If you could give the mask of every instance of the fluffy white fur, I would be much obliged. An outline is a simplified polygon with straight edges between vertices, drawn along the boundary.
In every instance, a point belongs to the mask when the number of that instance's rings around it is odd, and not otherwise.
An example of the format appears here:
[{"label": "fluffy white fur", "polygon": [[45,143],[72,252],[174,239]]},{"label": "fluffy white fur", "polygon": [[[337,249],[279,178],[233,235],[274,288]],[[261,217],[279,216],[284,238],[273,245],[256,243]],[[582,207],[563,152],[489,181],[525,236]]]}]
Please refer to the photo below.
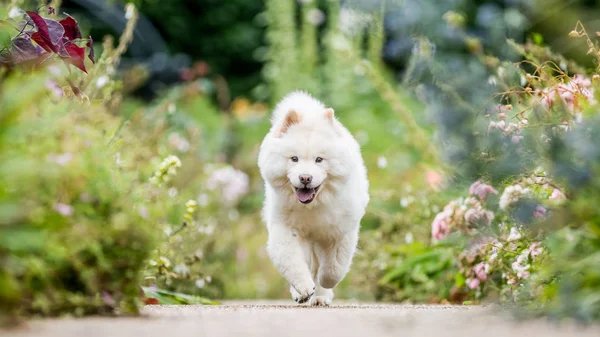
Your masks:
[{"label": "fluffy white fur", "polygon": [[[334,111],[304,92],[293,92],[285,97],[276,107],[273,116],[271,129],[262,142],[258,160],[260,171],[265,183],[266,192],[263,215],[269,234],[267,249],[271,259],[275,266],[291,285],[290,289],[293,299],[300,303],[308,301],[312,305],[330,305],[333,298],[333,289],[344,277],[348,271],[356,249],[360,223],[369,200],[367,176],[359,145],[348,130],[334,117]],[[301,182],[301,176],[313,178]]]}]

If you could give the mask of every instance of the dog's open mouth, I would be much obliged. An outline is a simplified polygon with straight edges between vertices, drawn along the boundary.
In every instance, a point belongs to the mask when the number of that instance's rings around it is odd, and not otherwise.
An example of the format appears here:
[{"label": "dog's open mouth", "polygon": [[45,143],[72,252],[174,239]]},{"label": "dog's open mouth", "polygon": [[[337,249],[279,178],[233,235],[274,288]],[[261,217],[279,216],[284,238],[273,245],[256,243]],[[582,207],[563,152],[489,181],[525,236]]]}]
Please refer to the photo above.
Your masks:
[{"label": "dog's open mouth", "polygon": [[304,204],[308,204],[312,202],[314,199],[320,186],[318,186],[314,188],[297,188],[295,187],[296,194],[299,201]]}]

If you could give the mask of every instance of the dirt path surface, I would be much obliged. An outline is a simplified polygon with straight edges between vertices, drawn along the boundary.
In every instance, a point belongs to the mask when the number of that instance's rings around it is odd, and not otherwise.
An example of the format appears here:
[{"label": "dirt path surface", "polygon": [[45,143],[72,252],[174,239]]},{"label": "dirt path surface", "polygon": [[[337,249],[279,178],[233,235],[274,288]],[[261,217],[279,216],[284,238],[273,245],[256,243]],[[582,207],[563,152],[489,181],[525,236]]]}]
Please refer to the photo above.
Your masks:
[{"label": "dirt path surface", "polygon": [[414,306],[381,304],[369,305],[342,304],[326,308],[314,308],[303,306],[283,304],[279,302],[254,302],[232,302],[219,306],[147,306],[144,310],[144,317],[134,318],[105,318],[97,317],[77,319],[34,320],[17,329],[0,331],[0,336],[7,337],[88,337],[105,336],[109,337],[126,336],[152,337],[199,336],[251,336],[272,337],[319,336],[332,337],[363,336],[422,336],[499,337],[520,336],[535,337],[572,336],[583,337],[600,336],[600,326],[583,328],[567,324],[558,326],[543,320],[520,323],[511,320],[508,316],[488,307],[418,305]]}]

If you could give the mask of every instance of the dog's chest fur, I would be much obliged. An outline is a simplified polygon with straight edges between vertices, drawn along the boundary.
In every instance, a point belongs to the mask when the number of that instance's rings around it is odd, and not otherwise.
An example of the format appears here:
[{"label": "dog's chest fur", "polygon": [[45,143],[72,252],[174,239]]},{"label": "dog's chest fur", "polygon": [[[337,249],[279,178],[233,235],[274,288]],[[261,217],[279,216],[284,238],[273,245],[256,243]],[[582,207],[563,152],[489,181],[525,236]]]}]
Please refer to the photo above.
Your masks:
[{"label": "dog's chest fur", "polygon": [[351,221],[349,212],[342,208],[337,208],[324,205],[319,205],[311,208],[303,207],[303,205],[295,205],[286,209],[284,215],[286,225],[303,238],[318,241],[334,241],[344,233],[353,229],[355,222]]}]

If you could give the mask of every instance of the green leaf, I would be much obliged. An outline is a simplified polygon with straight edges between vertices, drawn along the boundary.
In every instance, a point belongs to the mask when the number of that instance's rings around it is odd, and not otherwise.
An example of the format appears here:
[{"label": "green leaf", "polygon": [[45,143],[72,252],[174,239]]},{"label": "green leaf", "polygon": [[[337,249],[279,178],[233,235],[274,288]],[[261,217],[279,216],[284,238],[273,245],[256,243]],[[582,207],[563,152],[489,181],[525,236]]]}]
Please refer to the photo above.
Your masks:
[{"label": "green leaf", "polygon": [[544,40],[542,35],[538,33],[532,33],[532,37],[533,41],[536,45],[542,45]]},{"label": "green leaf", "polygon": [[212,305],[217,305],[221,303],[203,297],[179,293],[171,292],[166,290],[160,289],[152,289],[148,287],[141,287],[146,297],[151,298],[156,298],[160,304],[175,305],[187,305],[191,304]]},{"label": "green leaf", "polygon": [[388,283],[393,280],[398,278],[405,274],[409,271],[414,269],[416,265],[423,263],[425,261],[438,259],[442,256],[442,252],[433,250],[424,253],[420,255],[414,256],[407,259],[400,265],[388,273],[380,280],[380,284],[384,284]]},{"label": "green leaf", "polygon": [[459,272],[458,271],[455,275],[455,283],[456,287],[460,288],[462,287],[466,284],[466,280],[463,274]]}]

